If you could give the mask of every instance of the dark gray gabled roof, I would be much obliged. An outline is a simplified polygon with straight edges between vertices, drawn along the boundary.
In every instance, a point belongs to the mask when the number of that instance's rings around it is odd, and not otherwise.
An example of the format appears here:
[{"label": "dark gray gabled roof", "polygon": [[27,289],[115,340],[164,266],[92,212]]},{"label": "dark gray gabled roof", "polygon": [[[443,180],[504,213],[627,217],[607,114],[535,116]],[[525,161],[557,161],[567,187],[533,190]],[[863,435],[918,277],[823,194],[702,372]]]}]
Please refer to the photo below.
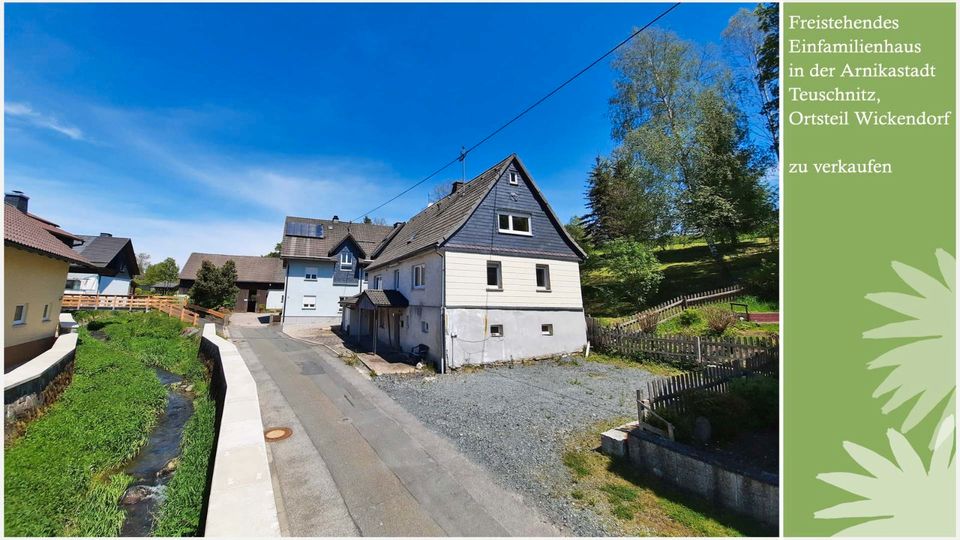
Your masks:
[{"label": "dark gray gabled roof", "polygon": [[[281,247],[281,257],[297,259],[328,259],[332,258],[331,251],[336,247],[349,235],[366,256],[370,255],[394,229],[394,227],[363,223],[355,223],[349,222],[288,216],[285,220],[283,241]],[[317,237],[301,236],[286,234],[289,229],[288,225],[295,222],[313,225],[321,225],[323,229],[323,238]]]},{"label": "dark gray gabled roof", "polygon": [[470,181],[465,183],[454,192],[426,208],[409,220],[397,231],[392,234],[373,254],[374,261],[369,267],[369,271],[430,248],[440,246],[465,224],[511,163],[515,162],[529,180],[533,194],[543,204],[546,213],[561,233],[580,256],[586,258],[586,253],[569,235],[553,211],[516,154],[512,154]]},{"label": "dark gray gabled roof", "polygon": [[203,261],[209,261],[219,268],[228,260],[234,261],[237,273],[237,282],[284,284],[285,276],[281,259],[273,257],[199,253],[194,252],[190,255],[179,274],[180,280],[195,280]]},{"label": "dark gray gabled roof", "polygon": [[516,156],[512,154],[470,181],[465,183],[454,192],[424,209],[408,221],[382,246],[373,255],[374,261],[369,268],[378,267],[433,246],[439,245],[466,221],[487,194],[508,165]]},{"label": "dark gray gabled roof", "polygon": [[392,290],[368,289],[356,295],[348,297],[342,297],[339,303],[344,306],[350,306],[358,304],[364,296],[375,306],[378,307],[407,308],[409,303],[405,296],[399,291]]},{"label": "dark gray gabled roof", "polygon": [[132,245],[132,240],[128,238],[109,236],[77,235],[85,242],[81,245],[72,248],[99,268],[105,268],[119,256],[125,256],[128,272],[131,276],[138,275],[140,271]]}]

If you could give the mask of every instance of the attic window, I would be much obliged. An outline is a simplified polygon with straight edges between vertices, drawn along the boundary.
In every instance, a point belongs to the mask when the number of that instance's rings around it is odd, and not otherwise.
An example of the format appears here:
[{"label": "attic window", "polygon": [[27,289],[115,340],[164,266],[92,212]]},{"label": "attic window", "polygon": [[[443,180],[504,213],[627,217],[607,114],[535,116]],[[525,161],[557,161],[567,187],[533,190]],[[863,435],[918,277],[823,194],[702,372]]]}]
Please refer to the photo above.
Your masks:
[{"label": "attic window", "polygon": [[509,174],[509,184],[514,185],[519,185],[520,176],[518,172],[511,171]]},{"label": "attic window", "polygon": [[531,229],[530,216],[526,215],[521,215],[509,213],[498,213],[498,228],[499,232],[503,233],[525,235],[532,235]]},{"label": "attic window", "polygon": [[341,270],[352,269],[353,267],[353,258],[351,252],[347,250],[343,250],[340,254],[339,260],[340,268]]}]

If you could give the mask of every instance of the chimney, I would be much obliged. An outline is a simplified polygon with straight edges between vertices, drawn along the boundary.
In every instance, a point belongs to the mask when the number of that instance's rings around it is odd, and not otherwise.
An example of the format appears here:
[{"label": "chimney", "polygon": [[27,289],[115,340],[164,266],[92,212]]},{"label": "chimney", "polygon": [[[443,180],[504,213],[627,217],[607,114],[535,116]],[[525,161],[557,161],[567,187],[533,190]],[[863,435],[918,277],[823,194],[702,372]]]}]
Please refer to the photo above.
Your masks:
[{"label": "chimney", "polygon": [[27,213],[29,197],[25,195],[22,191],[15,190],[10,192],[5,193],[5,203],[13,205],[19,210]]},{"label": "chimney", "polygon": [[332,219],[332,222],[335,223],[339,223],[340,220],[339,219],[338,215],[334,215]]},{"label": "chimney", "polygon": [[396,222],[393,224],[393,228],[398,228],[404,224],[404,222],[400,221],[401,222]]},{"label": "chimney", "polygon": [[455,193],[463,186],[464,182],[460,181],[455,181],[452,183],[452,187],[451,194]]},{"label": "chimney", "polygon": [[101,237],[112,237],[112,233],[102,232],[98,235]]}]

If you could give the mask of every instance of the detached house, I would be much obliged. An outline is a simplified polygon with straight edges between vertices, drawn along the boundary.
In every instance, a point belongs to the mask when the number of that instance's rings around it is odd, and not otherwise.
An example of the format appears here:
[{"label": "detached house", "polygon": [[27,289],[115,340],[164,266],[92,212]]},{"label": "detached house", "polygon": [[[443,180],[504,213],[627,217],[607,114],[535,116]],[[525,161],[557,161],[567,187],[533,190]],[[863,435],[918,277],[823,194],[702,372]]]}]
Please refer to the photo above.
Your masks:
[{"label": "detached house", "polygon": [[179,275],[179,293],[187,295],[194,283],[203,261],[208,261],[219,268],[229,260],[233,261],[236,268],[237,276],[235,283],[238,289],[232,310],[236,312],[261,312],[265,310],[280,309],[282,304],[284,273],[280,259],[270,257],[198,253],[190,254]]},{"label": "detached house", "polygon": [[362,343],[407,351],[422,345],[428,346],[427,357],[443,368],[500,361],[545,357],[582,350],[587,341],[578,266],[587,255],[568,234],[518,157],[513,154],[467,183],[455,182],[451,193],[393,230],[380,247],[373,252],[367,269],[369,289],[343,300],[342,329]]},{"label": "detached house", "polygon": [[335,325],[340,323],[342,309],[339,302],[342,297],[357,294],[366,287],[365,268],[370,264],[373,253],[396,228],[366,223],[344,222],[334,215],[331,220],[291,217],[286,217],[281,252],[284,267],[285,291],[282,316],[284,325],[307,324]]},{"label": "detached house", "polygon": [[97,236],[79,235],[83,243],[72,248],[93,264],[91,268],[72,264],[66,281],[65,294],[131,295],[134,291],[133,277],[140,273],[135,252],[130,238],[115,237],[109,233],[101,233]]},{"label": "detached house", "polygon": [[63,285],[71,265],[85,266],[91,263],[73,249],[74,244],[82,242],[81,238],[61,229],[55,224],[28,212],[28,197],[21,192],[15,191],[5,195],[4,216],[4,300],[4,372],[8,371],[48,350],[53,344],[58,332]]}]

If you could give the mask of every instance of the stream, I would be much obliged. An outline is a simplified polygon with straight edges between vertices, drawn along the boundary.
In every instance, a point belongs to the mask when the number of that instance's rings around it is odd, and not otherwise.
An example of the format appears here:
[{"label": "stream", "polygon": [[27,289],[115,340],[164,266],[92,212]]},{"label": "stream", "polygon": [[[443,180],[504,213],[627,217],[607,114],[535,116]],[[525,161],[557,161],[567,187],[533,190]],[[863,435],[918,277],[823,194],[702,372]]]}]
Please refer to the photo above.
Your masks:
[{"label": "stream", "polygon": [[183,430],[193,411],[193,400],[181,390],[171,386],[182,382],[182,377],[155,367],[158,378],[167,388],[167,403],[164,411],[148,440],[131,462],[125,467],[124,472],[135,478],[120,502],[126,510],[126,516],[120,532],[121,536],[149,536],[153,527],[154,513],[163,498],[166,485],[171,477],[173,470],[166,467],[169,462],[179,456]]}]

